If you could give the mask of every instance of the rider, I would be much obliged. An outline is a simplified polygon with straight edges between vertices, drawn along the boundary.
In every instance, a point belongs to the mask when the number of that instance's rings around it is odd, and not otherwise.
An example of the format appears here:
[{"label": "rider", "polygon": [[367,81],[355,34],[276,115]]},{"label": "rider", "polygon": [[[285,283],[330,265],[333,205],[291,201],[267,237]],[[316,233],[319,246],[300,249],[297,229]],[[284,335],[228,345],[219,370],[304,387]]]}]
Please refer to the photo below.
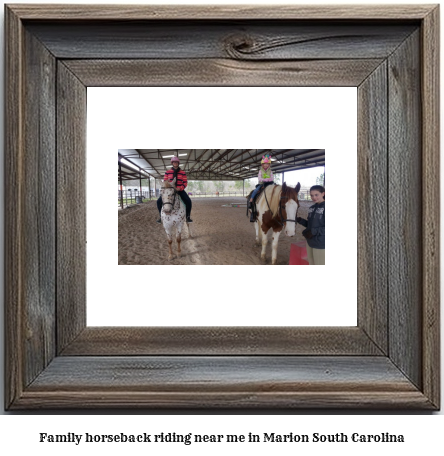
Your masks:
[{"label": "rider", "polygon": [[[186,206],[186,219],[187,223],[193,222],[190,217],[192,207],[192,203],[190,198],[184,190],[187,186],[187,177],[185,172],[179,167],[180,161],[178,157],[174,156],[171,161],[173,167],[171,169],[167,170],[164,176],[164,181],[173,181],[176,177],[176,183],[175,183],[177,192]],[[162,197],[160,196],[157,201],[157,206],[160,214],[161,214],[162,204]],[[156,223],[161,223],[161,219],[160,216]]]},{"label": "rider", "polygon": [[271,160],[270,155],[267,154],[262,157],[261,163],[261,167],[259,171],[258,178],[258,183],[255,189],[252,194],[247,206],[251,211],[250,222],[255,222],[255,217],[253,209],[253,203],[254,199],[259,192],[262,186],[266,186],[272,184],[274,181],[273,173],[270,167],[271,165]]}]

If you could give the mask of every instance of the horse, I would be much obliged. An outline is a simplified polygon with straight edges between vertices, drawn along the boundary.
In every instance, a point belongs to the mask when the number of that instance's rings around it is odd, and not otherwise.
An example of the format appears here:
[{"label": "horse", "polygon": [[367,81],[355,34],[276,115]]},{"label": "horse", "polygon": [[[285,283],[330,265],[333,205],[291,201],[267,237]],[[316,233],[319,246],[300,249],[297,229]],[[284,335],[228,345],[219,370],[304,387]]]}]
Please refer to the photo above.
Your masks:
[{"label": "horse", "polygon": [[255,222],[256,238],[256,242],[259,246],[262,242],[261,260],[265,261],[266,249],[268,241],[267,235],[270,230],[273,232],[272,241],[272,264],[275,265],[277,261],[277,250],[279,238],[282,231],[288,236],[291,237],[295,235],[297,213],[299,206],[298,194],[300,189],[300,182],[294,188],[287,186],[285,182],[281,185],[272,185],[265,187],[264,191],[259,195],[256,205],[257,209],[257,217]]},{"label": "horse", "polygon": [[160,191],[162,198],[161,220],[167,236],[169,245],[169,252],[168,261],[174,258],[172,247],[172,239],[174,228],[176,229],[177,255],[180,259],[181,253],[181,234],[184,223],[187,225],[189,236],[192,237],[189,225],[186,221],[186,213],[185,206],[177,193],[175,186],[176,178],[172,181],[163,181]]}]

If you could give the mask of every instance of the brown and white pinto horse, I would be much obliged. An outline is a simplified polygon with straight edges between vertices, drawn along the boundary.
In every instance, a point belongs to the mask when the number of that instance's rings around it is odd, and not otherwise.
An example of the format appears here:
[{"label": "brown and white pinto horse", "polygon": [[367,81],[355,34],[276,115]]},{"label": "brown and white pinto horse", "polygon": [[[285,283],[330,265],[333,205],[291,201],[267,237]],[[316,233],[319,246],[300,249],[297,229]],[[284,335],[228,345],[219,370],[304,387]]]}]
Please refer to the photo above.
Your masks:
[{"label": "brown and white pinto horse", "polygon": [[255,223],[256,235],[256,244],[262,243],[261,259],[265,261],[266,249],[268,241],[267,234],[272,231],[272,265],[276,264],[277,260],[277,250],[279,238],[282,231],[287,235],[291,237],[295,235],[297,211],[299,206],[298,195],[300,188],[300,183],[294,188],[287,186],[285,182],[282,186],[278,185],[273,185],[267,186],[260,196],[256,204],[257,208],[257,218]]}]

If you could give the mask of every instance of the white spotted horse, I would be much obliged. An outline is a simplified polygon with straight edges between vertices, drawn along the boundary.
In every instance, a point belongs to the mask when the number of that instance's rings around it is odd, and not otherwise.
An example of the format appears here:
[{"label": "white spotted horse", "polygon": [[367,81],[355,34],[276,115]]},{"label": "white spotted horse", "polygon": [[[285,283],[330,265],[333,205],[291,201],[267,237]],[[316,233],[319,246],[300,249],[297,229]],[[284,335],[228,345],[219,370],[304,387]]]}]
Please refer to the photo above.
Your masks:
[{"label": "white spotted horse", "polygon": [[267,242],[268,244],[267,234],[272,231],[272,265],[276,264],[277,260],[277,252],[279,237],[283,230],[286,235],[291,237],[295,235],[297,213],[299,206],[298,194],[300,189],[300,182],[293,188],[284,184],[267,186],[259,196],[256,203],[257,211],[257,215],[255,223],[256,235],[256,244],[262,243],[261,259],[265,261]]},{"label": "white spotted horse", "polygon": [[161,220],[167,236],[169,245],[169,254],[168,259],[170,260],[174,258],[172,247],[172,243],[174,231],[176,231],[177,251],[177,256],[181,257],[181,235],[184,223],[187,225],[189,236],[192,237],[189,225],[186,221],[186,212],[185,205],[180,198],[175,187],[176,178],[172,181],[163,181],[160,191],[162,198]]}]

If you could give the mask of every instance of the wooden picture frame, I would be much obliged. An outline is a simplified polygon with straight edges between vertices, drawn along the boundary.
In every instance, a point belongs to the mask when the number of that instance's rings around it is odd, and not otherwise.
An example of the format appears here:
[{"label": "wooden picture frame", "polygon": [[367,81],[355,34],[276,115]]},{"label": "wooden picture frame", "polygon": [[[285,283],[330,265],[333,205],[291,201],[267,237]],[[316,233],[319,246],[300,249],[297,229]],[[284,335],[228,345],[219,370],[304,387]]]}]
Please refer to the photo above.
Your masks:
[{"label": "wooden picture frame", "polygon": [[[439,299],[439,9],[437,5],[382,6],[378,5],[250,7],[31,5],[6,5],[6,409],[65,408],[384,408],[437,410],[440,406]],[[346,85],[358,87],[358,327],[214,328],[105,328],[85,327],[85,151],[86,87],[123,85],[281,85],[286,86]]]}]

